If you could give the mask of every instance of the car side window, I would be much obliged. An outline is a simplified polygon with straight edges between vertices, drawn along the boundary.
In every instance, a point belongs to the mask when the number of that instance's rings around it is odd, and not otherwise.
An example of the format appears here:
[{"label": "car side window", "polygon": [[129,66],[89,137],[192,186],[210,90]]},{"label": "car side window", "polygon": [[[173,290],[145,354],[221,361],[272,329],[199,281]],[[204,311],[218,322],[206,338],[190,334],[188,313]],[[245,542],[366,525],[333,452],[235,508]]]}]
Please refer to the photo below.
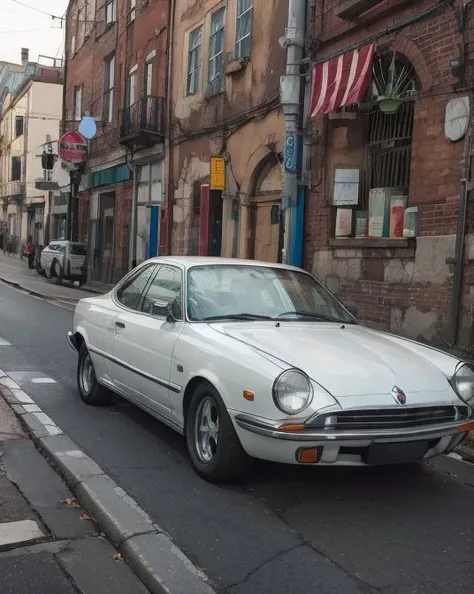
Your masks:
[{"label": "car side window", "polygon": [[182,273],[180,269],[176,267],[167,265],[162,265],[150,285],[143,299],[141,310],[146,313],[152,314],[153,301],[165,301],[172,304],[172,310],[176,319],[182,319],[182,300],[181,295],[183,282],[182,279]]},{"label": "car side window", "polygon": [[116,294],[117,300],[123,305],[128,308],[138,310],[140,303],[140,298],[150,279],[156,270],[156,266],[152,265],[145,268],[121,287],[119,289]]}]

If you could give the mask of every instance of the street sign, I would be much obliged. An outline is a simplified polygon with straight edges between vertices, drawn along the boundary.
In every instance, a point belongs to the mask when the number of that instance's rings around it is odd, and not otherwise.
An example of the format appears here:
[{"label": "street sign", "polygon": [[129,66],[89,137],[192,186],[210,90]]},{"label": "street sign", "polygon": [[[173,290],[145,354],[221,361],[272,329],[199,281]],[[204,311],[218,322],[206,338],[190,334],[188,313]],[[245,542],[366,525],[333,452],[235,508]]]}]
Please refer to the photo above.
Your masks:
[{"label": "street sign", "polygon": [[83,117],[79,125],[78,129],[81,134],[87,139],[92,139],[96,135],[97,129],[96,123],[94,118],[87,114],[83,116]]},{"label": "street sign", "polygon": [[284,157],[285,167],[286,171],[293,173],[297,171],[298,167],[298,135],[294,132],[287,132],[286,137]]},{"label": "street sign", "polygon": [[84,162],[87,157],[87,149],[88,147],[86,139],[78,132],[74,130],[65,133],[61,138],[59,142],[59,156],[62,161],[72,164],[79,164]]},{"label": "street sign", "polygon": [[225,158],[217,156],[213,156],[210,160],[210,190],[216,190],[223,191],[225,188]]}]

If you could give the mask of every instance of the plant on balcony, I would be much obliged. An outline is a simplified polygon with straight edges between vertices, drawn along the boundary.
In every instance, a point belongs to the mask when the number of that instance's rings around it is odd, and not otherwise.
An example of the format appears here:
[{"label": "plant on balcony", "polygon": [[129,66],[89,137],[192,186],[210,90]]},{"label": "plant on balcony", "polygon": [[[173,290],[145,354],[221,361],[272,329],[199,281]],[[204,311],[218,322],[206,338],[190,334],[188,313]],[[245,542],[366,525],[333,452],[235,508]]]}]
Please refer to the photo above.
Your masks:
[{"label": "plant on balcony", "polygon": [[416,80],[414,70],[410,63],[400,60],[394,51],[391,56],[386,54],[377,57],[374,63],[373,70],[373,77],[372,92],[379,108],[384,114],[394,114],[405,101],[414,100],[416,93]]}]

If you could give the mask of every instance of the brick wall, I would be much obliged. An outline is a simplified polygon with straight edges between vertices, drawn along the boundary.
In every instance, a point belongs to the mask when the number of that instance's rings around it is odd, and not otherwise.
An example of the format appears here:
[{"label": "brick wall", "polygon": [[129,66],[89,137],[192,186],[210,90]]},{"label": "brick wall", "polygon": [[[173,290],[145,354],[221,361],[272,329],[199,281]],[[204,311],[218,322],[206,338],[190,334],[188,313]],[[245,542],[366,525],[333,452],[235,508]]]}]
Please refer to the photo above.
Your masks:
[{"label": "brick wall", "polygon": [[[334,210],[331,204],[334,165],[344,163],[359,167],[358,143],[354,140],[357,123],[348,120],[337,125],[347,127],[351,140],[340,149],[334,141],[334,123],[320,116],[313,123],[319,139],[313,154],[312,186],[306,208],[305,263],[347,303],[357,304],[362,321],[379,328],[389,329],[418,338],[441,342],[446,335],[452,290],[452,267],[445,264],[446,257],[453,256],[459,209],[459,198],[464,161],[465,139],[453,143],[444,135],[444,118],[447,101],[457,96],[464,96],[468,93],[457,88],[448,62],[459,56],[461,39],[454,7],[440,6],[432,15],[388,35],[380,35],[377,39],[377,50],[391,49],[405,56],[415,68],[419,84],[418,97],[415,104],[409,191],[409,206],[418,206],[418,241],[410,243],[411,255],[406,253],[406,245],[392,250],[377,248],[359,250],[347,257],[347,251],[334,246]],[[316,4],[316,33],[322,42],[316,58],[321,59],[363,41],[395,24],[410,18],[433,6],[432,2],[409,3],[386,0],[360,16],[358,22],[345,20],[337,16],[342,4],[337,0]],[[463,297],[464,337],[469,336],[472,313],[471,283],[474,279],[467,260]],[[467,231],[474,231],[471,213]]]}]

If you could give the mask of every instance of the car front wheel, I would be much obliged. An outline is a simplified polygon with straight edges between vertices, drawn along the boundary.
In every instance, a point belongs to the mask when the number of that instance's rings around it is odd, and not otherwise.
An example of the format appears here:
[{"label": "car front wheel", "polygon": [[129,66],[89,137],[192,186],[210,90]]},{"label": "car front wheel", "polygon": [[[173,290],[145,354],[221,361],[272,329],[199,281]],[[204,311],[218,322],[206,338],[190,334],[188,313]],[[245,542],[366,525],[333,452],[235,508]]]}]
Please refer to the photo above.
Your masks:
[{"label": "car front wheel", "polygon": [[87,404],[95,406],[103,406],[111,403],[111,394],[109,390],[97,382],[95,374],[94,366],[87,347],[83,344],[80,349],[77,370],[77,381],[80,395],[82,400]]},{"label": "car front wheel", "polygon": [[186,437],[189,454],[193,465],[197,473],[204,478],[212,482],[236,480],[248,471],[251,460],[242,447],[224,403],[218,392],[211,384],[201,383],[194,392],[188,410],[186,426]]}]

